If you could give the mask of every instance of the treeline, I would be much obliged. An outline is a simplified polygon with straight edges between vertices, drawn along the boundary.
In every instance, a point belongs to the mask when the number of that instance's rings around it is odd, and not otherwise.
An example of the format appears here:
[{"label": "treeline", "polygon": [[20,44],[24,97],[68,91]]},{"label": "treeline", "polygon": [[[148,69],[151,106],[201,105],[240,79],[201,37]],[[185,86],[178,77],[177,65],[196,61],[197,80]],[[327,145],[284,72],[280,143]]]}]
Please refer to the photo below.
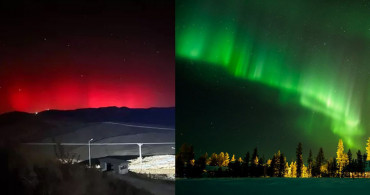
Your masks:
[{"label": "treeline", "polygon": [[295,161],[288,162],[285,155],[278,150],[271,158],[265,159],[258,154],[258,150],[256,147],[251,154],[247,152],[244,157],[236,158],[234,154],[230,157],[228,153],[222,152],[218,154],[214,153],[210,156],[206,153],[198,158],[195,158],[193,146],[185,144],[182,145],[176,156],[176,177],[187,177],[191,178],[202,177],[294,177],[301,177],[305,178],[310,177],[365,177],[365,171],[366,161],[370,160],[367,154],[370,150],[370,137],[366,148],[367,153],[362,154],[359,149],[356,153],[356,158],[354,158],[351,150],[344,152],[343,140],[339,140],[337,152],[337,156],[326,160],[323,148],[320,148],[315,158],[311,150],[305,163],[302,152],[302,145],[300,142],[296,149],[296,156]]}]

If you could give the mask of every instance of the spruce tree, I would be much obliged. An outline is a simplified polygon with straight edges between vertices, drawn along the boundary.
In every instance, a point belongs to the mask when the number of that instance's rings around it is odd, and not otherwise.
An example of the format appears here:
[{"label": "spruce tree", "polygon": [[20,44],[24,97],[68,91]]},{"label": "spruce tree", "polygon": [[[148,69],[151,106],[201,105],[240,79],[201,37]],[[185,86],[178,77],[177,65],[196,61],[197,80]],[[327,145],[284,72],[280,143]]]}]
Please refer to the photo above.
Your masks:
[{"label": "spruce tree", "polygon": [[362,172],[364,171],[363,166],[363,155],[362,155],[360,150],[358,150],[357,155],[357,164],[356,166],[357,172]]},{"label": "spruce tree", "polygon": [[274,177],[278,177],[279,176],[280,162],[280,152],[279,150],[277,154],[275,153],[271,161],[271,171],[270,176]]},{"label": "spruce tree", "polygon": [[366,153],[364,154],[363,155],[363,166],[365,169],[366,162],[368,158],[367,157],[368,154]]},{"label": "spruce tree", "polygon": [[258,151],[256,147],[253,152],[251,160],[251,164],[250,168],[251,176],[257,176],[258,172],[258,162],[259,160],[258,155]]},{"label": "spruce tree", "polygon": [[259,155],[258,157],[258,152],[257,147],[255,148],[254,149],[252,156],[251,163],[253,163],[257,157],[258,160]]},{"label": "spruce tree", "polygon": [[255,176],[259,177],[262,176],[266,176],[264,164],[265,163],[264,156],[262,156],[262,157],[258,159],[257,171],[257,175]]},{"label": "spruce tree", "polygon": [[352,153],[350,149],[349,149],[347,153],[349,162],[350,164],[352,161]]},{"label": "spruce tree", "polygon": [[311,175],[312,175],[313,162],[312,151],[310,148],[308,159],[307,161],[308,165],[308,174]]},{"label": "spruce tree", "polygon": [[337,167],[336,158],[331,158],[328,162],[328,173],[330,177],[335,177],[337,172]]},{"label": "spruce tree", "polygon": [[247,177],[250,176],[250,170],[249,166],[250,160],[250,154],[251,153],[247,152],[245,157],[244,160],[242,167],[243,171],[243,176]]},{"label": "spruce tree", "polygon": [[353,172],[353,164],[352,153],[350,149],[349,149],[347,153],[348,158],[348,162],[349,162],[346,168],[346,171],[351,172]]},{"label": "spruce tree", "polygon": [[286,167],[286,162],[287,164],[286,159],[286,158],[283,153],[282,155],[281,153],[280,158],[280,162],[279,173],[279,177],[284,177],[286,170],[285,171]]},{"label": "spruce tree", "polygon": [[321,166],[324,164],[325,160],[323,149],[324,148],[320,147],[319,152],[316,158],[316,162],[314,166],[314,174],[312,175],[317,176],[321,176]]},{"label": "spruce tree", "polygon": [[299,143],[297,148],[296,150],[297,166],[297,177],[301,177],[302,173],[303,162],[302,149],[302,145],[303,144]]}]

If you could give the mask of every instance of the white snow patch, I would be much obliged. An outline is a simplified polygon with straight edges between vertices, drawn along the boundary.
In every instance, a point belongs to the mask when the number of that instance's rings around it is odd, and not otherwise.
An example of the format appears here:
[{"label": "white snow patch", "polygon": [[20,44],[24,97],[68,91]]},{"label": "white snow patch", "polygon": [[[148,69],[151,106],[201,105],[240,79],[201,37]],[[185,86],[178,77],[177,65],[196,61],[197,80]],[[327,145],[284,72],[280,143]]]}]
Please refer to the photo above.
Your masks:
[{"label": "white snow patch", "polygon": [[154,156],[146,157],[141,160],[138,158],[133,160],[129,160],[128,170],[133,172],[142,174],[159,175],[165,175],[169,179],[175,179],[175,155],[158,155]]}]

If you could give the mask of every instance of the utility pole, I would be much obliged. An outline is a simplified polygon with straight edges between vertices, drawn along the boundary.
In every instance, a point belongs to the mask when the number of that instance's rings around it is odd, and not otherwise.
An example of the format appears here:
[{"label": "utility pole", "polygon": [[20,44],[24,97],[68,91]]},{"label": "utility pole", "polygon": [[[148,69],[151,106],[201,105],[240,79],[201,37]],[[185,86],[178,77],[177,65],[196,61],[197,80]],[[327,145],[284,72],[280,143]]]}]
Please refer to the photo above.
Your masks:
[{"label": "utility pole", "polygon": [[93,141],[93,138],[92,138],[88,141],[88,145],[89,159],[89,168],[91,168],[91,141]]}]

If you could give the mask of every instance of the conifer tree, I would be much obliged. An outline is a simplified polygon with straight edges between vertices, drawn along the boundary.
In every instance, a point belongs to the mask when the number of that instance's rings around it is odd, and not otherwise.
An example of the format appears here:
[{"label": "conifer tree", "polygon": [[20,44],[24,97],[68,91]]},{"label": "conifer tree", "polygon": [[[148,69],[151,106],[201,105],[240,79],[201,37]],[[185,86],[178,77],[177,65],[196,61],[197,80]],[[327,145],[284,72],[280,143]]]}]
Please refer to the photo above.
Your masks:
[{"label": "conifer tree", "polygon": [[199,166],[199,168],[201,169],[202,173],[205,168],[207,164],[208,158],[208,153],[205,153],[205,154],[199,157],[197,162],[196,162]]},{"label": "conifer tree", "polygon": [[257,147],[256,149],[255,147],[253,152],[251,162],[252,160],[251,165],[252,163],[256,164],[255,162],[257,158],[257,163],[258,165],[258,156],[259,158],[258,153]]},{"label": "conifer tree", "polygon": [[234,153],[230,161],[231,162],[235,162],[236,161]]},{"label": "conifer tree", "polygon": [[193,160],[195,155],[194,154],[193,145],[183,144],[180,148],[179,152],[176,157],[176,174],[180,177],[187,175],[190,169],[192,161]]},{"label": "conifer tree", "polygon": [[339,172],[340,175],[342,175],[343,170],[346,165],[348,165],[348,155],[344,153],[344,147],[343,142],[340,138],[339,140],[337,152],[337,156],[336,161],[337,159],[337,165]]},{"label": "conifer tree", "polygon": [[252,155],[251,162],[250,170],[251,176],[258,176],[258,172],[259,158],[257,148],[255,148]]},{"label": "conifer tree", "polygon": [[307,161],[308,165],[308,173],[310,177],[312,174],[313,162],[312,151],[310,148],[308,159]]},{"label": "conifer tree", "polygon": [[293,163],[292,161],[290,165],[289,165],[287,177],[292,177],[292,169]]},{"label": "conifer tree", "polygon": [[315,165],[314,163],[312,175],[315,176],[319,176],[320,178],[321,174],[321,168],[325,161],[325,159],[323,149],[324,148],[320,147],[319,152],[316,158]]},{"label": "conifer tree", "polygon": [[244,160],[242,167],[243,172],[243,176],[248,176],[246,177],[250,176],[250,169],[249,165],[250,161],[250,154],[251,153],[247,152],[245,157]]},{"label": "conifer tree", "polygon": [[262,176],[266,176],[266,173],[264,165],[265,163],[264,156],[262,156],[262,157],[258,159],[257,172],[256,176],[259,176],[257,177],[264,175]]},{"label": "conifer tree", "polygon": [[176,162],[175,168],[176,166],[175,174],[176,172],[176,177],[184,177],[185,175],[184,171],[185,167],[184,161],[182,160],[180,155],[178,153],[176,156],[175,164]]},{"label": "conifer tree", "polygon": [[208,153],[206,152],[203,156],[205,159],[205,165],[209,165],[210,163],[210,158],[208,158]]},{"label": "conifer tree", "polygon": [[357,155],[357,164],[356,168],[357,172],[362,172],[364,171],[363,166],[364,168],[363,159],[363,155],[362,155],[360,150],[358,150]]},{"label": "conifer tree", "polygon": [[303,164],[302,168],[302,172],[301,177],[304,178],[308,178],[309,177],[308,174],[308,169],[307,171],[308,168]]},{"label": "conifer tree", "polygon": [[225,154],[222,152],[220,152],[219,156],[218,154],[217,164],[219,167],[223,166],[225,158]]},{"label": "conifer tree", "polygon": [[297,177],[297,167],[296,162],[292,162],[290,166],[290,170],[291,172],[290,177],[294,177],[293,178]]},{"label": "conifer tree", "polygon": [[281,153],[280,158],[280,164],[279,173],[279,177],[284,177],[286,170],[285,172],[286,166],[286,158],[283,153],[282,155]]},{"label": "conifer tree", "polygon": [[328,174],[328,163],[324,163],[320,168],[320,173],[326,175]]},{"label": "conifer tree", "polygon": [[[367,141],[366,153],[369,154],[370,154],[370,136]],[[367,156],[366,160],[369,161],[370,161],[370,155],[367,155]]]},{"label": "conifer tree", "polygon": [[213,153],[209,159],[209,165],[212,166],[217,166],[218,164],[218,155],[215,153]]},{"label": "conifer tree", "polygon": [[288,162],[285,163],[285,168],[284,177],[289,177],[290,169]]},{"label": "conifer tree", "polygon": [[189,145],[185,143],[186,144],[184,144],[180,147],[179,156],[181,160],[185,163],[185,165],[189,163],[190,161],[190,160],[194,159],[195,153],[194,155],[194,150],[192,145]]},{"label": "conifer tree", "polygon": [[349,162],[347,166],[346,167],[346,171],[351,172],[355,171],[353,169],[353,164],[352,153],[350,149],[349,149],[347,153],[348,158],[348,162]]},{"label": "conifer tree", "polygon": [[267,167],[268,166],[272,166],[271,165],[272,160],[270,159],[269,158],[266,162]]},{"label": "conifer tree", "polygon": [[297,148],[296,151],[297,165],[296,163],[297,167],[297,177],[301,177],[303,164],[302,148],[302,144],[300,143],[299,143]]},{"label": "conifer tree", "polygon": [[280,170],[279,172],[280,166],[280,149],[277,154],[275,153],[272,159],[271,164],[272,172],[273,173],[270,175],[274,177],[279,176]]},{"label": "conifer tree", "polygon": [[254,166],[258,166],[259,164],[259,160],[257,155],[253,160],[253,164]]},{"label": "conifer tree", "polygon": [[222,164],[223,167],[227,167],[230,161],[229,154],[226,152],[224,156],[224,158]]},{"label": "conifer tree", "polygon": [[363,166],[365,167],[367,159],[368,154],[366,153],[364,153],[363,156]]},{"label": "conifer tree", "polygon": [[337,172],[337,167],[336,158],[331,158],[328,162],[328,175],[331,177],[335,177]]},{"label": "conifer tree", "polygon": [[251,153],[247,152],[245,158],[244,157],[244,162],[248,165],[249,165],[250,159],[250,154]]},{"label": "conifer tree", "polygon": [[349,163],[352,163],[352,153],[350,149],[349,149],[347,153],[348,157]]}]

